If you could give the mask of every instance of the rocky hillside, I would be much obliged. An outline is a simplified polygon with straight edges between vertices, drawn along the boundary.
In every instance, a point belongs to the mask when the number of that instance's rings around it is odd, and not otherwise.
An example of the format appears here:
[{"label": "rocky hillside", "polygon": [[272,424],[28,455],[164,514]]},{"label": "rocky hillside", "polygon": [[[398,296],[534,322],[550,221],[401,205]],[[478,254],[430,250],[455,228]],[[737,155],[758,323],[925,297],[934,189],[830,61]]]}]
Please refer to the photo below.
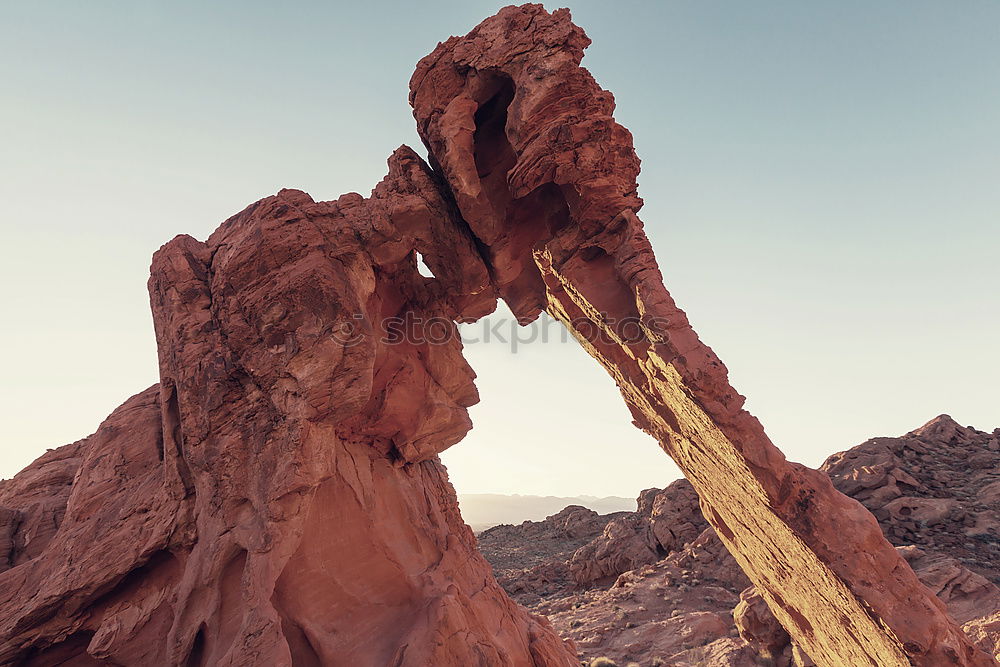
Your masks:
[{"label": "rocky hillside", "polygon": [[[788,637],[702,516],[690,483],[680,479],[662,490],[650,489],[640,494],[637,512],[602,516],[580,507],[569,507],[541,522],[526,522],[518,526],[498,526],[480,535],[480,549],[492,564],[501,584],[515,599],[549,618],[562,635],[573,640],[586,661],[603,655],[623,665],[636,661],[640,666],[805,665],[812,664]],[[830,476],[837,489],[861,502],[877,517],[886,536],[972,639],[992,654],[1000,650],[1000,456],[1000,429],[987,433],[964,427],[944,414],[901,438],[878,437],[831,457],[819,468]]]},{"label": "rocky hillside", "polygon": [[486,494],[467,494],[459,493],[458,497],[462,515],[466,523],[477,533],[502,524],[527,520],[540,522],[548,516],[559,512],[564,508],[575,505],[585,507],[600,513],[630,512],[636,510],[636,502],[635,498],[582,496],[568,497],[524,495]]}]

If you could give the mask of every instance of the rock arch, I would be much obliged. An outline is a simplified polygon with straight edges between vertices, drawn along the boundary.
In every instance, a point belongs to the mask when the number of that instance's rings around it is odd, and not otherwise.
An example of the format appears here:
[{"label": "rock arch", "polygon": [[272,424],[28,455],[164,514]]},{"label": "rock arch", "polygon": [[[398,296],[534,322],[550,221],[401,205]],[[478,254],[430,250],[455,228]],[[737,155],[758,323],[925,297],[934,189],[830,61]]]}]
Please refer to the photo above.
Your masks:
[{"label": "rock arch", "polygon": [[[635,192],[638,164],[629,133],[612,119],[614,101],[579,64],[589,40],[562,9],[549,15],[537,5],[505,9],[463,38],[449,39],[419,64],[411,82],[411,101],[421,137],[436,159],[486,261],[499,294],[519,317],[528,321],[544,309],[569,327],[583,346],[615,379],[639,427],[651,434],[674,459],[699,493],[705,515],[791,635],[818,663],[842,665],[987,664],[945,614],[942,604],[927,592],[882,535],[874,518],[859,504],[836,492],[825,475],[786,461],[754,418],[742,409],[743,399],[729,384],[724,364],[700,341],[665,289],[637,212],[642,203]],[[483,92],[497,80],[514,81],[514,92],[502,120],[509,150],[496,151],[500,93],[482,103]],[[498,192],[496,168],[484,168],[482,155],[503,155],[507,193]],[[527,264],[521,252],[512,261],[510,248],[523,249],[525,229],[529,230],[534,267]],[[626,335],[638,323],[643,336]]]},{"label": "rock arch", "polygon": [[[466,408],[478,399],[454,324],[484,316],[501,297],[523,322],[545,310],[563,321],[615,379],[635,419],[678,462],[701,496],[704,512],[795,641],[820,663],[843,665],[987,665],[993,661],[975,650],[881,534],[873,518],[858,504],[835,492],[826,477],[785,461],[728,383],[724,366],[696,335],[665,289],[638,216],[637,161],[628,132],[612,120],[613,99],[579,65],[588,40],[563,9],[549,14],[539,5],[506,8],[462,38],[450,38],[420,63],[411,82],[411,103],[430,165],[404,146],[389,159],[389,173],[367,199],[354,193],[323,203],[292,189],[262,200],[223,223],[205,242],[178,236],[154,255],[149,284],[162,381],[121,405],[91,437],[47,454],[0,489],[0,664],[310,665],[315,664],[566,666],[575,664],[575,654],[545,622],[517,606],[500,590],[461,518],[438,453],[461,440],[470,426]],[[450,327],[453,337],[429,342],[421,325]],[[418,253],[434,277],[417,270]]]}]

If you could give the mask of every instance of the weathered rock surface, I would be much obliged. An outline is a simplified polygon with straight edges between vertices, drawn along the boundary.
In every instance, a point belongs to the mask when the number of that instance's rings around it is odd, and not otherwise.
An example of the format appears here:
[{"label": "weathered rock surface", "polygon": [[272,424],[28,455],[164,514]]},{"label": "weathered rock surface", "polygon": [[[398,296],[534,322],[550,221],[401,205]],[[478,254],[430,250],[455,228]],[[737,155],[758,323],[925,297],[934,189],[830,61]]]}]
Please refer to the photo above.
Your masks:
[{"label": "weathered rock surface", "polygon": [[[924,551],[914,546],[897,548],[914,570],[923,584],[946,604],[951,617],[963,624],[963,630],[978,647],[995,656],[1000,653],[997,649],[997,633],[1000,629],[995,624],[996,614],[1000,609],[1000,589],[983,577],[962,566],[958,561],[943,554]],[[766,606],[754,588],[749,588],[741,594],[741,603],[734,609],[733,616],[740,635],[756,654],[772,659],[778,666],[791,665],[806,667],[814,664],[791,639]]]},{"label": "weathered rock surface", "polygon": [[963,629],[974,641],[978,647],[1000,660],[1000,613],[995,613],[969,622],[963,625]]},{"label": "weathered rock surface", "polygon": [[848,451],[830,456],[820,469],[829,475],[838,489],[860,501],[877,517],[889,541],[897,545],[915,544],[945,553],[994,582],[1000,584],[1000,499],[993,490],[1000,487],[1000,429],[988,433],[961,426],[946,414],[907,434],[896,438],[874,438]]},{"label": "weathered rock surface", "polygon": [[558,594],[569,594],[575,587],[569,560],[578,549],[589,543],[602,533],[610,520],[625,513],[602,515],[581,506],[568,506],[563,510],[539,522],[526,521],[517,526],[500,525],[482,532],[478,537],[480,550],[487,556],[499,583],[519,603],[529,605]]},{"label": "weathered rock surface", "polygon": [[[591,569],[614,573],[617,578],[611,586],[603,579],[569,581],[562,587],[534,588],[529,579],[518,578],[510,562],[502,583],[521,602],[537,612],[548,614],[561,634],[574,640],[585,658],[607,656],[623,664],[634,661],[641,665],[699,665],[703,667],[767,664],[782,666],[814,664],[782,627],[711,529],[665,556],[633,568],[605,570],[610,562],[626,564],[636,542],[646,541],[657,516],[671,516],[667,526],[704,525],[698,507],[689,501],[690,484],[680,479],[662,491],[651,489],[641,493],[638,511],[632,515],[600,517],[607,526],[590,524],[593,540],[567,558],[565,550],[545,556],[540,548],[533,551],[533,567],[549,571],[594,558]],[[955,425],[948,416],[940,416],[922,428],[898,438],[876,438],[830,457],[822,469],[833,471],[836,486],[866,502],[879,497],[884,504],[900,497],[899,480],[908,479],[912,488],[930,486],[937,477],[951,482],[935,488],[935,499],[959,510],[955,522],[916,522],[906,534],[910,544],[896,549],[911,566],[922,583],[946,605],[950,615],[979,647],[992,654],[999,653],[1000,629],[995,612],[1000,611],[1000,590],[993,582],[1000,578],[995,529],[975,541],[987,549],[970,555],[965,546],[954,551],[955,536],[976,525],[991,524],[998,507],[981,503],[981,489],[989,486],[1000,467],[1000,449],[988,446],[994,435]],[[517,546],[546,531],[545,522],[503,527],[504,553],[517,553]],[[916,446],[936,453],[930,465],[918,456],[891,457],[891,450],[907,452]],[[883,530],[896,542],[897,517],[881,512]],[[479,547],[492,563],[500,545],[497,539],[482,539]],[[606,539],[611,526],[632,526],[635,532],[615,541]],[[970,457],[982,461],[981,472],[962,474]],[[722,625],[707,622],[712,616],[733,619]],[[612,552],[617,543],[622,553]],[[962,560],[949,556],[956,551]]]},{"label": "weathered rock surface", "polygon": [[[464,37],[449,39],[419,63],[411,83],[411,102],[430,165],[404,146],[389,159],[389,173],[368,198],[353,193],[322,203],[297,190],[282,190],[225,221],[205,242],[178,236],[154,255],[149,286],[160,364],[160,383],[122,404],[93,436],[49,455],[0,488],[0,663],[36,665],[571,665],[576,655],[545,620],[529,614],[506,595],[477,551],[437,455],[460,440],[471,426],[466,409],[479,399],[454,324],[488,314],[499,296],[525,321],[545,310],[563,321],[616,380],[637,422],[676,459],[700,496],[705,516],[795,642],[820,662],[842,665],[991,665],[949,618],[860,504],[837,493],[825,475],[786,462],[728,384],[725,367],[698,339],[666,291],[637,214],[637,161],[628,132],[612,120],[613,100],[579,64],[589,40],[564,11],[509,6]],[[715,612],[694,612],[701,637],[727,623]],[[689,548],[723,559],[721,547],[704,532]],[[606,559],[605,573],[650,557],[637,544],[627,560]],[[651,522],[653,551],[693,531],[657,532]],[[418,253],[435,275],[424,279],[417,270]],[[917,510],[936,517],[945,509],[927,506]],[[657,634],[624,642],[660,642]],[[729,605],[734,591],[718,587]],[[899,504],[886,511],[906,517]]]},{"label": "weathered rock surface", "polygon": [[601,536],[575,552],[568,563],[576,584],[585,586],[601,582],[644,564],[655,562],[693,540],[708,527],[699,509],[697,494],[687,480],[678,480],[662,490],[650,489],[639,495],[637,512],[613,519],[605,527]]},{"label": "weathered rock surface", "polygon": [[690,483],[681,479],[662,489],[645,490],[637,499],[637,511],[600,515],[584,507],[570,506],[540,522],[526,521],[517,526],[499,525],[479,534],[479,548],[487,556],[502,586],[519,602],[530,605],[545,597],[570,593],[575,589],[610,583],[622,573],[645,564],[656,562],[698,537],[708,526],[700,512],[697,495]]},{"label": "weathered rock surface", "polygon": [[740,602],[733,611],[733,618],[740,637],[747,642],[757,656],[776,665],[813,665],[811,661],[802,660],[800,656],[793,656],[794,649],[787,631],[779,624],[756,589],[751,587],[740,593]]},{"label": "weathered rock surface", "polygon": [[699,339],[667,292],[636,211],[641,207],[636,184],[639,164],[628,132],[613,120],[614,101],[579,64],[589,40],[562,9],[550,14],[537,5],[503,9],[464,37],[447,40],[419,63],[411,82],[411,102],[419,131],[489,266],[496,289],[517,317],[530,321],[543,310],[563,322],[617,382],[638,426],[654,436],[678,464],[700,496],[706,517],[792,637],[817,661],[841,665],[985,665],[994,662],[976,650],[882,534],[873,516],[855,501],[837,492],[826,475],[786,461],[729,383],[725,366]]},{"label": "weathered rock surface", "polygon": [[52,539],[61,524],[74,478],[80,466],[83,441],[47,452],[13,480],[0,482],[0,573],[28,561],[42,553]]},{"label": "weathered rock surface", "polygon": [[737,636],[731,613],[749,580],[709,527],[694,540],[657,563],[648,564],[620,575],[610,588],[596,588],[549,599],[531,606],[534,611],[547,615],[563,636],[572,638],[584,657],[608,656],[625,663],[638,660],[643,667],[658,660],[667,665],[700,664],[708,653],[727,657],[720,664],[746,664],[754,652]]},{"label": "weathered rock surface", "polygon": [[[575,652],[558,638],[545,620],[528,615],[500,590],[459,514],[455,496],[436,454],[461,439],[470,426],[466,408],[477,400],[472,371],[461,357],[460,341],[392,343],[375,328],[388,317],[412,313],[446,323],[490,309],[487,272],[425,164],[407,148],[390,158],[389,175],[367,200],[356,194],[323,204],[291,189],[259,202],[224,223],[205,243],[178,236],[154,256],[150,289],[160,360],[161,382],[120,407],[91,438],[52,453],[0,488],[4,516],[7,571],[0,575],[0,662],[38,664],[308,665],[312,664],[459,665],[573,665]],[[414,251],[419,250],[438,277],[430,281],[417,273]]]}]

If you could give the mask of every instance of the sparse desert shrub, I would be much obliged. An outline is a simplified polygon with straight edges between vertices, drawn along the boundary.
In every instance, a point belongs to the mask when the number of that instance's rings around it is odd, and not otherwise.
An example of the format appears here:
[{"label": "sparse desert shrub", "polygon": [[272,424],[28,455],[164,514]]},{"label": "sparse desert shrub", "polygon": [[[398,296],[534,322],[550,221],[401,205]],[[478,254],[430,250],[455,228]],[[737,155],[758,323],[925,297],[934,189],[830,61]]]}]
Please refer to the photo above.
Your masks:
[{"label": "sparse desert shrub", "polygon": [[605,657],[599,657],[593,659],[590,663],[589,667],[618,667],[617,663],[609,658]]}]

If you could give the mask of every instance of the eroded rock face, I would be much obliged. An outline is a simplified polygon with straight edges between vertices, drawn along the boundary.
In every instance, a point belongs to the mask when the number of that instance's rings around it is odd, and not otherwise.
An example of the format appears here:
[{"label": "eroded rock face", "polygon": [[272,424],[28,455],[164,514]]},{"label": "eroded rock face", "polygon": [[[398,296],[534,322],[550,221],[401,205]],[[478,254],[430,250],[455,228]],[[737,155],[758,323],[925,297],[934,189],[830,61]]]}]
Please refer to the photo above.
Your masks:
[{"label": "eroded rock face", "polygon": [[1000,428],[990,433],[959,425],[949,416],[941,415],[914,431],[895,438],[874,438],[850,450],[832,455],[819,469],[829,474],[836,488],[863,503],[880,522],[888,539],[895,545],[919,544],[923,547],[941,551],[960,561],[966,567],[1000,584],[1000,497],[995,493],[1000,486]]},{"label": "eroded rock face", "polygon": [[[410,98],[434,171],[405,146],[390,158],[388,175],[367,198],[351,193],[334,202],[316,202],[300,191],[284,190],[229,219],[204,242],[179,236],[154,255],[149,286],[159,355],[160,383],[127,401],[89,438],[52,454],[0,488],[0,662],[26,664],[319,665],[571,665],[576,654],[545,621],[516,606],[497,584],[460,515],[438,453],[459,441],[471,426],[466,409],[478,399],[454,326],[492,311],[498,295],[525,321],[545,310],[564,321],[617,382],[637,421],[677,460],[700,496],[706,517],[796,642],[827,664],[987,664],[890,545],[864,507],[835,492],[825,475],[786,463],[729,385],[723,364],[700,342],[665,290],[637,213],[637,161],[628,132],[612,120],[613,100],[579,64],[589,40],[563,9],[550,14],[537,4],[505,9],[463,38],[449,39],[416,67]],[[697,621],[705,632],[724,622],[712,613]],[[419,276],[416,254],[423,256],[435,278]],[[657,544],[678,538],[649,528]]]},{"label": "eroded rock face", "polygon": [[699,339],[666,290],[639,218],[636,180],[639,164],[628,132],[613,120],[614,99],[579,64],[589,40],[562,9],[550,14],[537,5],[505,9],[462,38],[451,38],[420,62],[411,81],[411,99],[418,128],[483,253],[499,293],[518,317],[528,321],[544,310],[564,323],[617,382],[637,424],[656,438],[677,462],[698,493],[708,520],[795,640],[818,662],[841,665],[992,664],[991,660],[977,651],[885,539],[872,515],[855,501],[837,492],[824,474],[788,462],[766,436],[759,422],[742,408],[744,400],[728,383],[726,367]]},{"label": "eroded rock face", "polygon": [[0,483],[0,572],[28,561],[42,553],[54,536],[62,522],[72,484],[80,465],[84,440],[46,453],[15,479]]},{"label": "eroded rock face", "polygon": [[623,572],[657,561],[695,539],[708,527],[698,507],[698,497],[688,480],[677,480],[663,490],[648,489],[639,496],[637,512],[619,517],[606,524],[601,535],[576,551],[570,559],[569,566],[576,583],[581,586],[588,586],[614,579]]},{"label": "eroded rock face", "polygon": [[550,618],[562,635],[572,639],[585,658],[608,656],[622,664],[637,662],[644,667],[651,665],[753,665],[754,650],[738,636],[732,620],[732,611],[749,581],[711,529],[707,528],[702,534],[662,559],[623,573],[609,586],[598,585],[585,590],[565,591],[531,605],[531,609]]},{"label": "eroded rock face", "polygon": [[501,586],[520,604],[531,605],[546,597],[571,591],[575,586],[569,560],[576,550],[588,544],[603,532],[607,523],[616,515],[600,515],[595,511],[579,506],[570,506],[540,522],[526,521],[517,526],[499,525],[478,534],[479,550],[486,555]]},{"label": "eroded rock face", "polygon": [[[316,665],[572,665],[576,654],[543,619],[531,616],[505,595],[477,550],[437,454],[463,437],[471,425],[466,410],[478,397],[455,334],[444,344],[397,339],[381,323],[409,312],[454,330],[456,318],[479,316],[494,304],[485,267],[424,162],[405,147],[390,158],[389,174],[367,200],[356,194],[319,204],[302,192],[287,190],[257,203],[224,223],[205,243],[178,236],[154,256],[150,286],[162,382],[125,403],[88,439],[52,453],[0,488],[5,572],[0,577],[0,662],[33,664]],[[437,278],[422,278],[413,252],[420,251]]]},{"label": "eroded rock face", "polygon": [[[923,584],[945,603],[952,618],[961,624],[968,637],[980,648],[991,655],[1000,653],[997,648],[1000,628],[996,626],[996,616],[1000,609],[1000,589],[988,580],[965,567],[955,559],[940,553],[928,552],[911,545],[897,549],[911,566]],[[757,590],[751,587],[741,593],[741,602],[733,611],[734,620],[740,635],[756,653],[772,658],[779,665],[802,665],[806,667],[813,664],[789,636],[764,603]]]},{"label": "eroded rock face", "polygon": [[778,622],[757,590],[751,587],[741,593],[739,602],[733,611],[734,622],[741,638],[749,644],[760,657],[777,663],[791,663],[785,654],[790,651],[790,638],[787,632]]},{"label": "eroded rock face", "polygon": [[[533,538],[555,528],[547,521],[508,526],[480,541],[480,548],[491,563],[498,563],[498,554],[517,555],[525,544],[533,547],[531,569],[516,570],[517,558],[505,559],[502,585],[522,604],[549,617],[561,634],[574,640],[584,659],[606,656],[624,664],[717,667],[766,664],[778,667],[814,664],[783,628],[710,527],[664,557],[621,572],[610,582],[602,579],[536,587],[531,572],[564,570],[588,557],[596,559],[590,570],[604,569],[614,561],[625,563],[633,545],[655,528],[657,515],[669,517],[672,526],[705,525],[699,509],[689,501],[690,484],[680,479],[662,491],[652,488],[641,493],[637,511],[631,515],[593,517],[592,540],[569,556],[564,549],[544,554],[545,543]],[[958,509],[958,520],[944,523],[915,522],[905,530],[906,544],[896,548],[924,585],[944,603],[952,619],[961,624],[970,640],[992,655],[997,653],[998,609],[1000,605],[1000,565],[991,554],[1000,537],[994,529],[956,548],[956,539],[974,526],[991,525],[996,506],[983,505],[981,489],[989,487],[1000,469],[1000,448],[991,448],[992,434],[954,425],[965,437],[955,439],[956,428],[942,429],[934,425],[953,421],[942,415],[918,430],[897,438],[875,438],[829,458],[823,469],[834,468],[835,486],[864,500],[898,498],[897,479],[910,479],[934,492],[934,498]],[[897,520],[890,513],[878,512],[884,532],[895,542],[899,533]],[[633,527],[634,533],[614,542],[605,538],[610,524]],[[935,454],[930,466],[923,458],[905,454],[915,447]],[[974,456],[981,464],[974,472],[962,474],[966,460]],[[597,557],[602,550],[611,551],[617,543],[624,552],[615,558]],[[879,465],[891,451],[904,452],[889,465]],[[731,622],[720,624],[709,620],[730,618]],[[977,544],[986,551],[970,553]],[[933,480],[949,479],[947,486]]]}]

